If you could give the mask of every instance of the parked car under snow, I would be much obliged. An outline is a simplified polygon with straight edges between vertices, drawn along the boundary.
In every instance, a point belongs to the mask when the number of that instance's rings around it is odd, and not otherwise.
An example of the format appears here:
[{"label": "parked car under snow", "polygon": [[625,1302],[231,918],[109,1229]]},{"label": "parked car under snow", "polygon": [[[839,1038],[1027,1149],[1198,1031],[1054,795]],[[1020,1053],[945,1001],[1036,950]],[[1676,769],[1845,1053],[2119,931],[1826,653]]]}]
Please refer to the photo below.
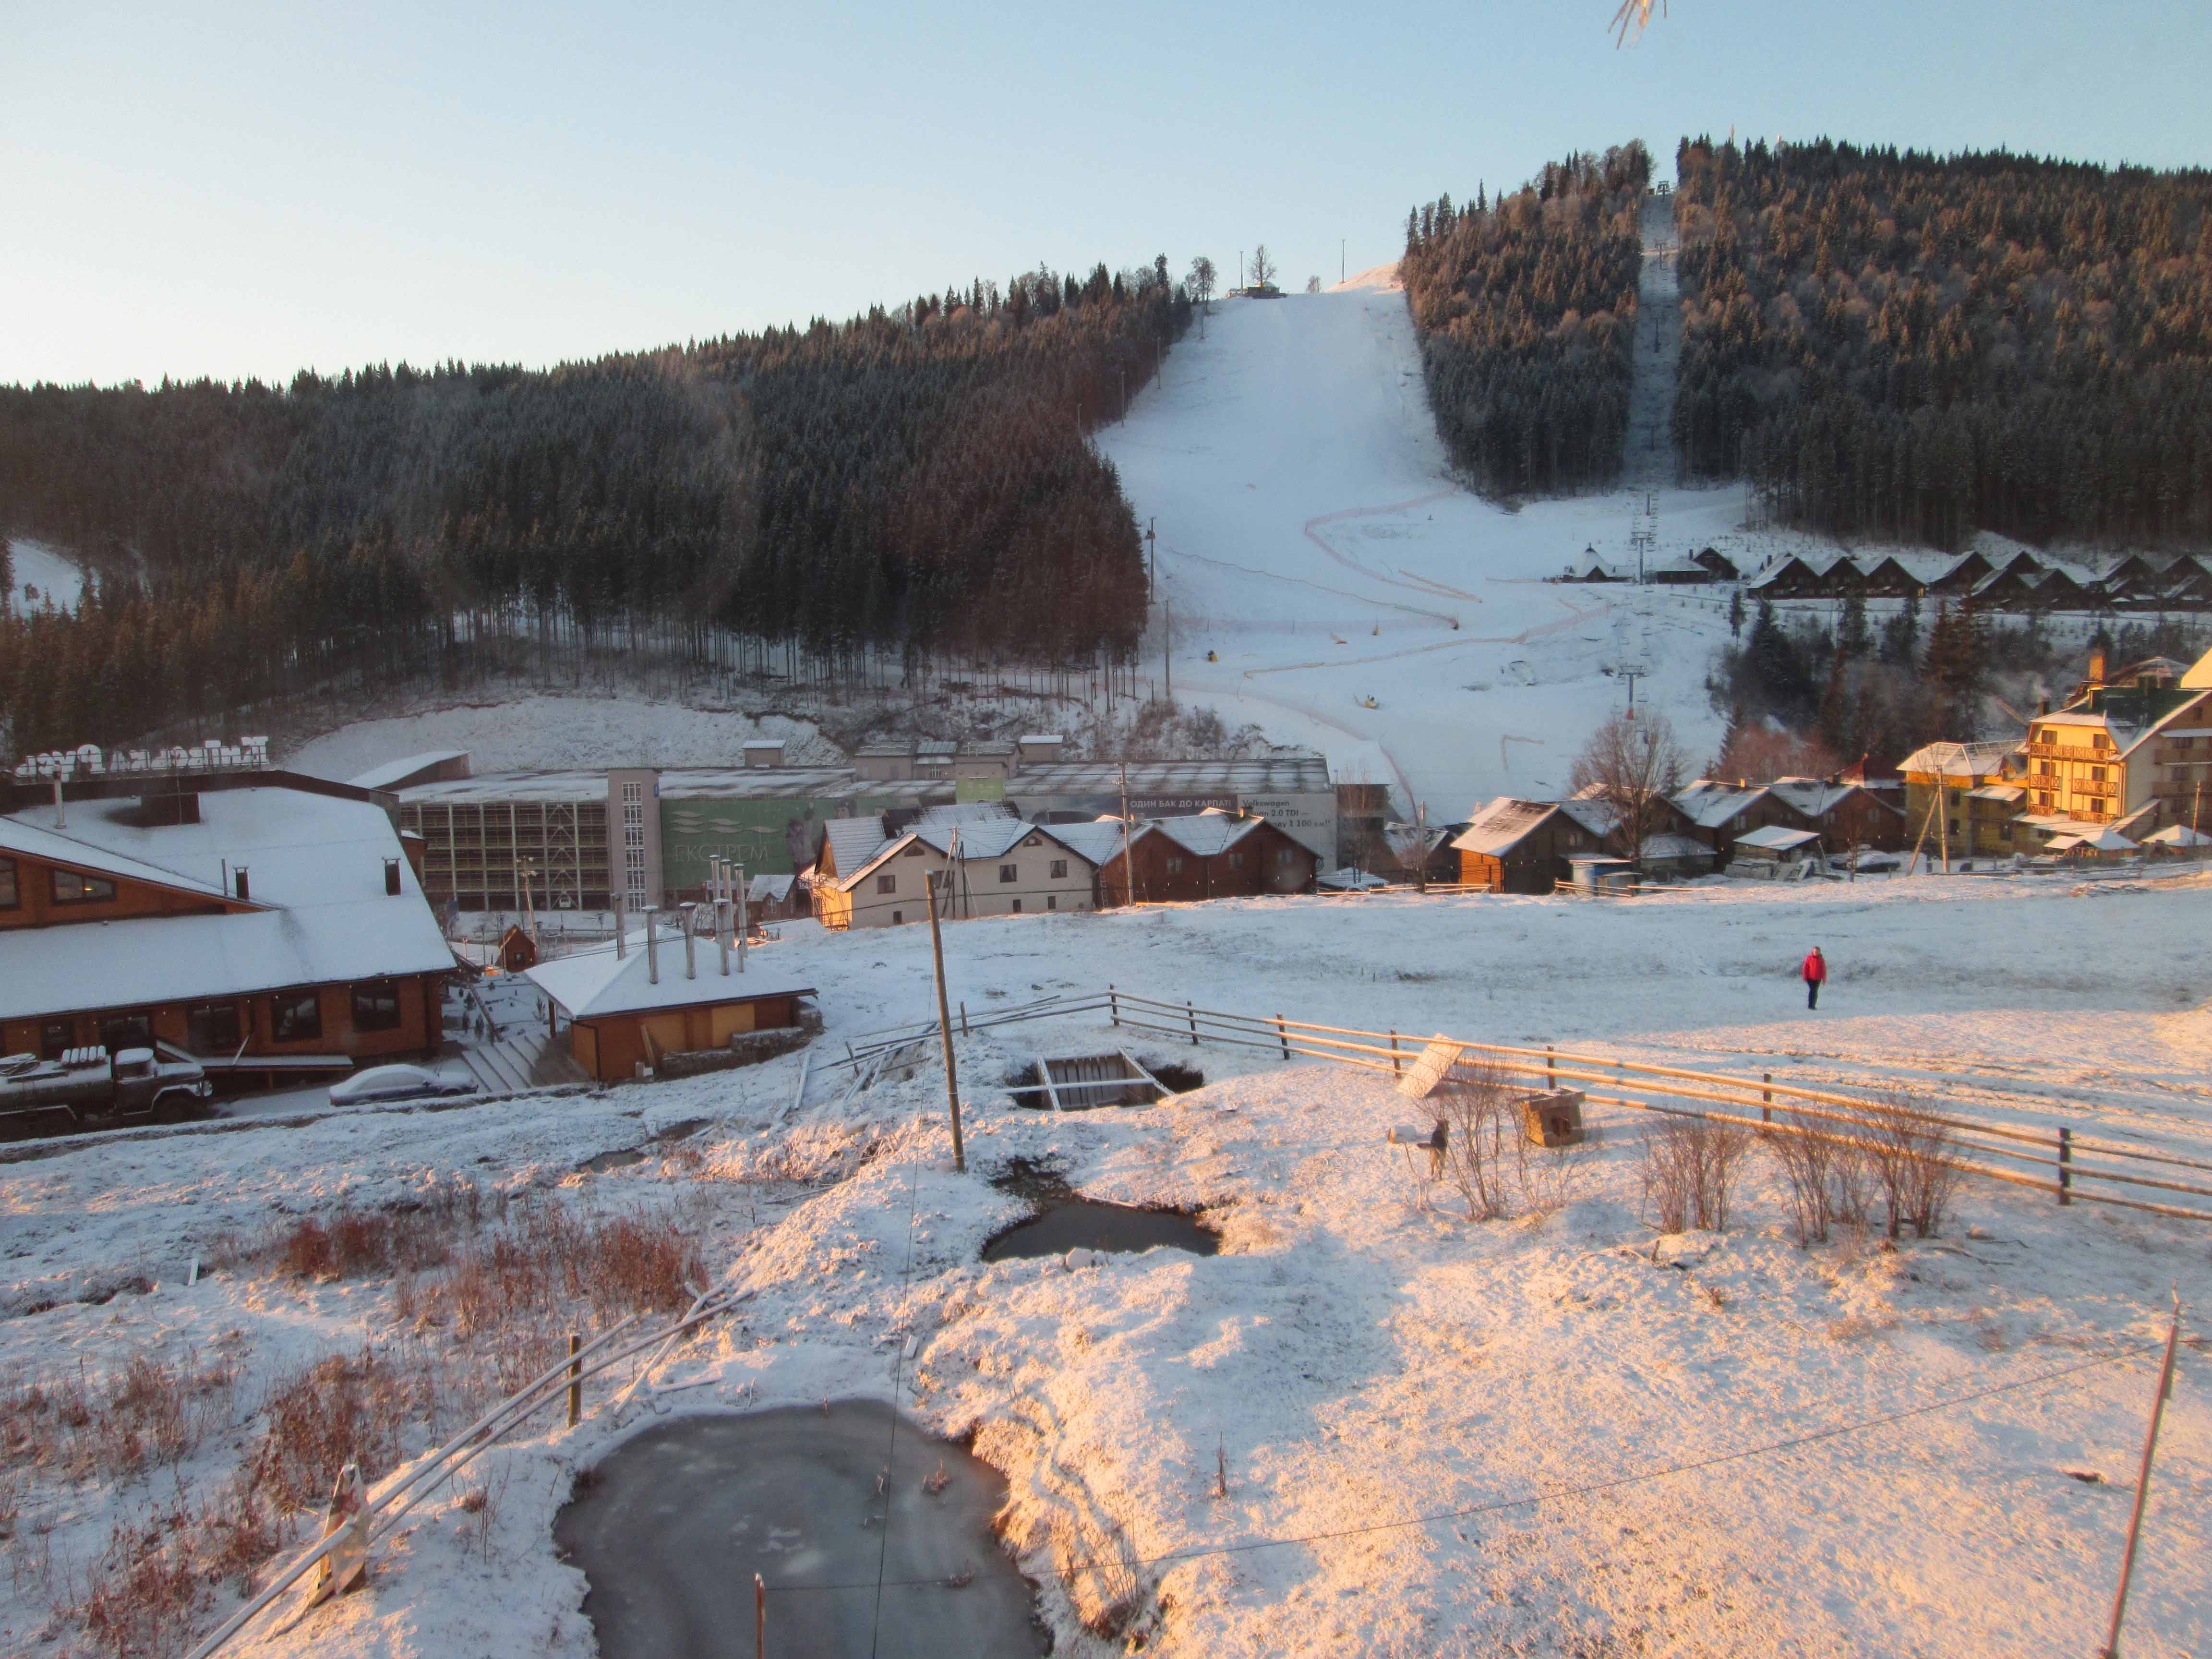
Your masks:
[{"label": "parked car under snow", "polygon": [[477,1093],[479,1085],[471,1078],[439,1073],[420,1066],[397,1062],[365,1068],[330,1086],[329,1097],[332,1104],[346,1105],[388,1101],[456,1096]]}]

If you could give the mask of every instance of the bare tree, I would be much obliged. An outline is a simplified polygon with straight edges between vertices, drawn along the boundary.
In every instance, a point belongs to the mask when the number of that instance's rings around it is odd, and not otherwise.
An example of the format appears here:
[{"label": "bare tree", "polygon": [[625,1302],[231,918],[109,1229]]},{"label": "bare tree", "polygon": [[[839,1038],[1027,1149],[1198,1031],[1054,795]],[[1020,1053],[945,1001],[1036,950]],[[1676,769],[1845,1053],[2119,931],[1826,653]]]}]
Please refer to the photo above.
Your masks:
[{"label": "bare tree", "polygon": [[1682,787],[1685,757],[1666,718],[1650,713],[1639,718],[1622,714],[1614,715],[1597,729],[1573,763],[1570,782],[1574,794],[1599,800],[1608,807],[1614,820],[1612,838],[1624,857],[1639,860],[1644,841],[1667,819],[1669,795]]},{"label": "bare tree", "polygon": [[1305,290],[1308,295],[1318,295],[1322,291],[1322,280],[1318,275],[1310,276]]},{"label": "bare tree", "polygon": [[1263,243],[1255,248],[1250,265],[1250,287],[1263,288],[1271,285],[1273,278],[1278,273],[1278,268],[1270,258]]},{"label": "bare tree", "polygon": [[[1616,46],[1624,45],[1632,30],[1639,35],[1646,26],[1656,0],[1621,0],[1612,22],[1616,33]],[[1667,15],[1665,0],[1658,0],[1662,16]]]},{"label": "bare tree", "polygon": [[1217,269],[1211,258],[1200,254],[1192,259],[1188,278],[1188,285],[1191,295],[1201,306],[1208,305],[1215,291],[1218,277]]}]

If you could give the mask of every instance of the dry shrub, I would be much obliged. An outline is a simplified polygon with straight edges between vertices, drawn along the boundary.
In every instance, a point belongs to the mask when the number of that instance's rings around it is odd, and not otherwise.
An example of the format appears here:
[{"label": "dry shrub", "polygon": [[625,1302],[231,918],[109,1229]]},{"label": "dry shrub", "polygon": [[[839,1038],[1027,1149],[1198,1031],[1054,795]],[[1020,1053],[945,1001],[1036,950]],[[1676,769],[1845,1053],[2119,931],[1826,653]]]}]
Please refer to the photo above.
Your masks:
[{"label": "dry shrub", "polygon": [[427,1376],[366,1348],[356,1356],[331,1355],[274,1386],[264,1407],[267,1428],[252,1469],[252,1492],[289,1511],[325,1503],[337,1474],[348,1462],[358,1462],[367,1480],[374,1480],[395,1466],[404,1453],[404,1426],[427,1416],[433,1397]]},{"label": "dry shrub", "polygon": [[1642,1144],[1640,1175],[1646,1215],[1662,1233],[1679,1233],[1690,1227],[1713,1231],[1726,1231],[1734,1175],[1752,1139],[1751,1131],[1741,1126],[1700,1117],[1665,1115],[1653,1125]]},{"label": "dry shrub", "polygon": [[670,1222],[655,1223],[622,1218],[601,1224],[588,1249],[582,1288],[604,1316],[620,1308],[679,1313],[690,1305],[705,1276],[703,1258],[696,1240],[684,1236]]},{"label": "dry shrub", "polygon": [[114,1527],[106,1551],[88,1573],[86,1595],[70,1611],[95,1644],[118,1659],[162,1659],[190,1650],[195,1619],[211,1599],[208,1584],[191,1560],[184,1534],[192,1517],[183,1508],[150,1517],[142,1528]]},{"label": "dry shrub", "polygon": [[1800,1115],[1784,1113],[1778,1115],[1776,1129],[1765,1138],[1784,1175],[1790,1199],[1792,1231],[1801,1249],[1828,1241],[1834,1216],[1832,1170],[1834,1147],[1826,1125]]},{"label": "dry shrub", "polygon": [[1151,1593],[1142,1559],[1121,1521],[1110,1514],[1101,1516],[1096,1528],[1085,1528],[1066,1518],[1054,1518],[1051,1531],[1056,1574],[1079,1619],[1091,1633],[1111,1640],[1123,1636],[1140,1613]]},{"label": "dry shrub", "polygon": [[71,1479],[137,1475],[149,1468],[177,1465],[198,1449],[210,1431],[228,1424],[234,1372],[225,1365],[204,1366],[190,1350],[173,1363],[143,1352],[131,1356],[118,1370],[97,1386],[83,1370],[58,1380],[19,1380],[8,1392],[0,1418],[0,1453],[12,1469],[52,1468]]},{"label": "dry shrub", "polygon": [[1516,1091],[1505,1069],[1491,1059],[1462,1059],[1451,1066],[1430,1102],[1448,1126],[1445,1175],[1466,1199],[1471,1220],[1502,1218],[1510,1212],[1512,1190],[1521,1174],[1525,1141],[1520,1121]]},{"label": "dry shrub", "polygon": [[1872,1166],[1887,1202],[1888,1237],[1899,1238],[1902,1224],[1909,1223],[1918,1237],[1929,1237],[1938,1231],[1954,1195],[1960,1172],[1946,1161],[1956,1156],[1959,1140],[1954,1130],[1921,1107],[1908,1092],[1893,1091],[1884,1097],[1884,1109],[1870,1133]]}]

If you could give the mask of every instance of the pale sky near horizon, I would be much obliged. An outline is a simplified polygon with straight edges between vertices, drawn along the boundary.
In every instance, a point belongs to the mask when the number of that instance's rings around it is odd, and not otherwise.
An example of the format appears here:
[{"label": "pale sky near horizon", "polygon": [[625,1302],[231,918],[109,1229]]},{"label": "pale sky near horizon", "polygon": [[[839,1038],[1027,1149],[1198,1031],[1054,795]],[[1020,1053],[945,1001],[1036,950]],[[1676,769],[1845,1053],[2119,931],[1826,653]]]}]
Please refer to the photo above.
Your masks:
[{"label": "pale sky near horizon", "polygon": [[1686,131],[2020,151],[2168,167],[2212,163],[2212,17],[2202,0],[1679,1],[1621,51],[1607,28],[1614,0],[1418,0],[1372,11],[1308,4],[924,9],[861,5],[344,5],[85,3],[35,9],[13,0],[0,40],[0,382],[289,375],[385,360],[549,362],[860,310],[1018,269],[1134,265],[1164,252],[1178,275],[1202,252],[1233,278],[1240,251],[1266,241],[1288,287],[1358,270],[1395,258],[1410,204],[1520,182],[1548,158],[1641,136],[1666,169]]}]

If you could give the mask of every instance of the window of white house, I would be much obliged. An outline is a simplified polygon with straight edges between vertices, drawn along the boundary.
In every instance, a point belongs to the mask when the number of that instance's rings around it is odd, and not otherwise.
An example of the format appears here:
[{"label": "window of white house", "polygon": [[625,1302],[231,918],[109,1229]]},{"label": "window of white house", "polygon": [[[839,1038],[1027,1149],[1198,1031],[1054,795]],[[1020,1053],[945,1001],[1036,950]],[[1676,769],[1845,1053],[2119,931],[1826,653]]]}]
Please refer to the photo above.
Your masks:
[{"label": "window of white house", "polygon": [[1064,860],[1052,860],[1050,866],[1050,875],[1053,879],[1064,878],[1067,876],[1068,867],[1067,861]]},{"label": "window of white house", "polygon": [[1018,897],[1012,901],[1012,908],[1013,913],[1018,914],[1023,911],[1023,901]]},{"label": "window of white house", "polygon": [[895,873],[884,873],[878,875],[876,881],[876,891],[880,895],[895,893],[896,890],[896,878]]},{"label": "window of white house", "polygon": [[1010,884],[1018,880],[1018,866],[1011,864],[1005,864],[998,866],[998,879],[1002,884]]},{"label": "window of white house", "polygon": [[115,884],[109,879],[56,868],[52,873],[53,899],[56,903],[92,902],[111,901],[116,897]]},{"label": "window of white house", "polygon": [[1056,910],[1057,907],[1056,895],[1048,895],[1047,899],[1048,910]]}]

